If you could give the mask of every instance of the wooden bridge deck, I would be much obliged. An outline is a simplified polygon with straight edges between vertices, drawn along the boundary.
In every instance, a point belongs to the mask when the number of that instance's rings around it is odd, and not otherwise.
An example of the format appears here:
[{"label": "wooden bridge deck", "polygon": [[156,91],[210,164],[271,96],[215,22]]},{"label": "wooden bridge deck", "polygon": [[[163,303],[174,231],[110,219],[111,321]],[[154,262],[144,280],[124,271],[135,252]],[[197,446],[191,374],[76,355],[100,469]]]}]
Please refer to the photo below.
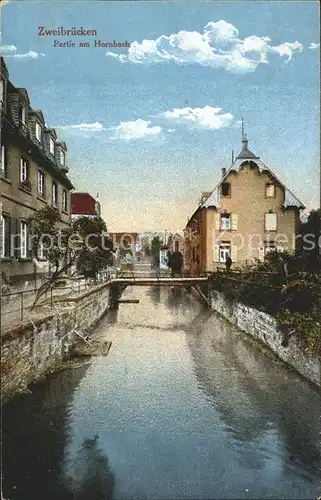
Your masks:
[{"label": "wooden bridge deck", "polygon": [[204,276],[182,277],[160,276],[152,276],[144,277],[137,275],[139,276],[123,276],[111,279],[110,282],[112,284],[127,285],[146,286],[150,285],[155,286],[171,286],[176,285],[187,286],[191,286],[208,282],[208,277]]}]

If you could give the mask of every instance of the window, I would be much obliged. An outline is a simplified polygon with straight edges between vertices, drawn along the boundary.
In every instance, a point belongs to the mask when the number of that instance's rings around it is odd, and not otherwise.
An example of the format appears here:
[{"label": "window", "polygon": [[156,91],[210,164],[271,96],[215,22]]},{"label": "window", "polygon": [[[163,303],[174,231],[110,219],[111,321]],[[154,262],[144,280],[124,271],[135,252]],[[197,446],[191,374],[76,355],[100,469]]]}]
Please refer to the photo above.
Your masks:
[{"label": "window", "polygon": [[53,180],[52,187],[52,204],[55,206],[57,206],[58,202],[58,186],[56,182],[54,181]]},{"label": "window", "polygon": [[44,259],[46,259],[45,248],[46,248],[44,242],[42,241],[40,241],[38,245],[38,259],[46,260]]},{"label": "window", "polygon": [[275,185],[271,183],[267,183],[265,189],[265,196],[268,198],[274,198],[275,196]]},{"label": "window", "polygon": [[0,175],[6,178],[8,175],[8,170],[7,151],[7,146],[3,145],[1,147],[1,160],[0,171]]},{"label": "window", "polygon": [[62,207],[63,211],[67,212],[68,210],[68,202],[67,191],[65,190],[63,190],[63,192]]},{"label": "window", "polygon": [[219,262],[221,263],[225,263],[226,261],[227,256],[231,256],[230,255],[231,248],[230,243],[221,243],[219,247]]},{"label": "window", "polygon": [[221,186],[221,195],[224,196],[230,196],[231,189],[230,188],[230,183],[223,182]]},{"label": "window", "polygon": [[42,170],[38,170],[37,185],[38,190],[38,194],[42,196],[43,198],[44,194],[45,178],[44,172]]},{"label": "window", "polygon": [[2,258],[5,257],[10,257],[10,217],[6,215],[1,215],[1,219],[0,246],[0,254]]},{"label": "window", "polygon": [[49,142],[49,143],[50,152],[53,156],[55,152],[55,142],[52,137],[50,137]]},{"label": "window", "polygon": [[41,142],[42,140],[42,129],[41,125],[37,122],[36,123],[36,136],[37,140]]},{"label": "window", "polygon": [[266,214],[265,215],[265,231],[276,231],[277,229],[277,214],[273,213],[268,213]]},{"label": "window", "polygon": [[220,229],[223,230],[230,230],[231,228],[231,215],[229,214],[221,214],[220,217]]},{"label": "window", "polygon": [[20,182],[23,183],[27,182],[29,177],[29,163],[27,159],[23,157],[21,157],[20,160]]},{"label": "window", "polygon": [[25,125],[26,123],[26,109],[24,105],[22,104],[20,104],[19,111],[19,119],[21,123]]},{"label": "window", "polygon": [[25,221],[21,221],[20,226],[20,257],[23,258],[27,258],[27,222]]},{"label": "window", "polygon": [[60,153],[60,162],[64,167],[65,165],[65,153],[61,148]]}]

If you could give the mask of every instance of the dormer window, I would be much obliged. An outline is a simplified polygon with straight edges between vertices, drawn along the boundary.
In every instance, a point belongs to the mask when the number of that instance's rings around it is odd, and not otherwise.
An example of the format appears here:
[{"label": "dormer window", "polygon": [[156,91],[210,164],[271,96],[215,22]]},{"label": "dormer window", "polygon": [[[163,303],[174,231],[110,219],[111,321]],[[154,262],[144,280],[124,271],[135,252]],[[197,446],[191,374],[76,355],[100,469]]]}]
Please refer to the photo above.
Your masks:
[{"label": "dormer window", "polygon": [[36,139],[40,142],[42,142],[42,128],[39,122],[36,122]]},{"label": "dormer window", "polygon": [[21,103],[19,107],[19,120],[24,126],[26,123],[26,110],[25,106]]},{"label": "dormer window", "polygon": [[230,183],[226,182],[223,182],[221,186],[221,195],[224,196],[228,197],[230,196],[231,188]]},{"label": "dormer window", "polygon": [[50,152],[53,156],[54,155],[55,149],[55,142],[53,138],[51,136],[49,139],[49,146]]},{"label": "dormer window", "polygon": [[265,187],[265,194],[266,198],[274,198],[275,196],[275,185],[271,183],[267,183]]},{"label": "dormer window", "polygon": [[60,162],[64,167],[65,165],[65,153],[61,148],[60,153]]}]

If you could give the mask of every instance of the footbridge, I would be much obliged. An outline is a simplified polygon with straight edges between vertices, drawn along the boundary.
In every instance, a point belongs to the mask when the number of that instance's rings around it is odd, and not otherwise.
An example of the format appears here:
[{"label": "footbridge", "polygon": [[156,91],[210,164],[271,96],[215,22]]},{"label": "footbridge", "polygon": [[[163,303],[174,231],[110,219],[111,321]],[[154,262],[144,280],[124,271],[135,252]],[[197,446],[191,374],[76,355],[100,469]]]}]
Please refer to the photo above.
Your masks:
[{"label": "footbridge", "polygon": [[194,290],[210,308],[210,303],[208,294],[209,290],[209,276],[211,275],[205,273],[196,275],[176,274],[171,275],[167,274],[149,273],[130,272],[132,273],[122,273],[110,279],[110,308],[112,309],[116,308],[121,301],[120,299],[123,292],[128,286],[157,286],[182,287],[188,290]]}]

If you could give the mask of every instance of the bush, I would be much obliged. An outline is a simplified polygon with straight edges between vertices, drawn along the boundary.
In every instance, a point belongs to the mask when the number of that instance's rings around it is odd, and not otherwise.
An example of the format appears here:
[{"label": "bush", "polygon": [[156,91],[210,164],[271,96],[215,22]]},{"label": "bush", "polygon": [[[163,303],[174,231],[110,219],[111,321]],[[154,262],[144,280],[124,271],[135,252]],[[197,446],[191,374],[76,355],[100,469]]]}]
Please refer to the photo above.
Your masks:
[{"label": "bush", "polygon": [[[272,315],[278,319],[280,326],[285,331],[285,338],[284,345],[286,346],[289,335],[295,334],[302,348],[314,354],[321,355],[321,275],[298,271],[300,267],[299,257],[274,252],[270,252],[264,262],[259,262],[256,266],[243,270],[241,274],[225,273],[214,275],[211,282],[213,288],[223,293],[227,300],[241,303]],[[291,263],[292,276],[285,276],[284,262]]]}]

